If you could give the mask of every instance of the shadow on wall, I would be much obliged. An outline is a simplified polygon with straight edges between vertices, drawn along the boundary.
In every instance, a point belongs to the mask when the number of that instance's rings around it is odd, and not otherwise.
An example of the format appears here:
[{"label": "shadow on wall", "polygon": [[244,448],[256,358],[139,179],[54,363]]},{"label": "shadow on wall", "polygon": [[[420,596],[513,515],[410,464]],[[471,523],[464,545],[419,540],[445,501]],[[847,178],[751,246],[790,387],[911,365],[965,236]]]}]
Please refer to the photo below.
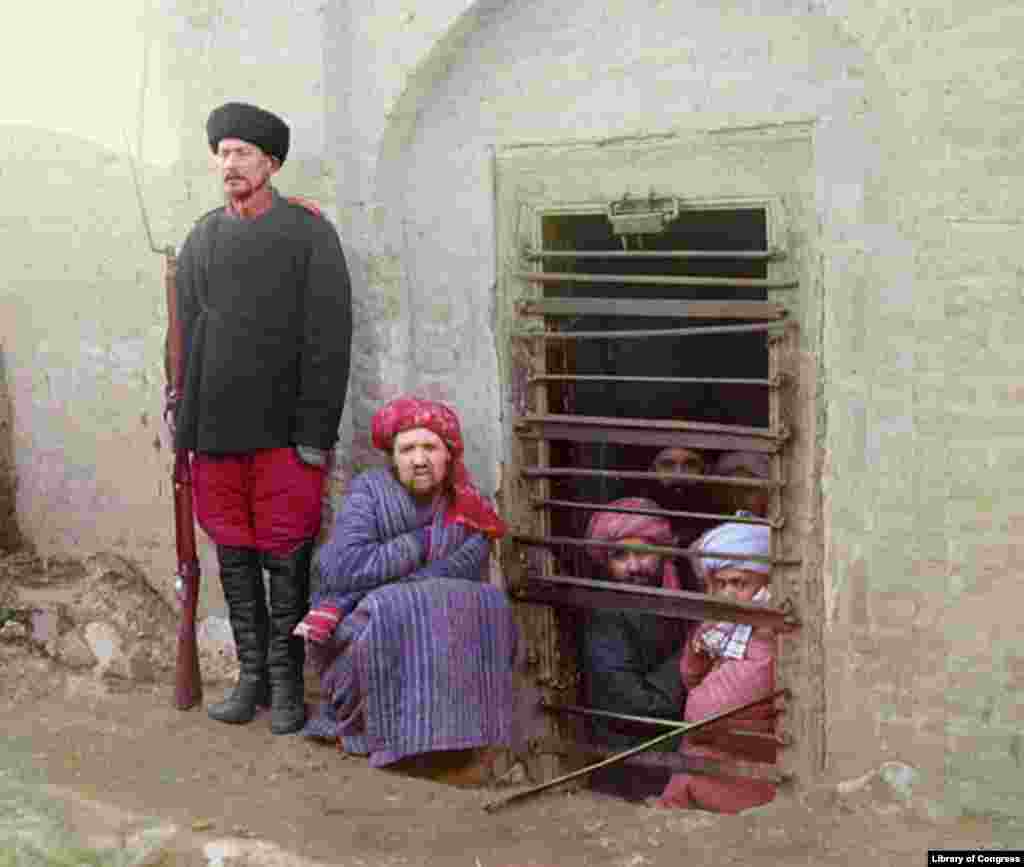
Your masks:
[{"label": "shadow on wall", "polygon": [[6,356],[0,348],[0,552],[10,552],[22,547],[23,539],[17,526],[15,492],[16,482],[12,435],[13,423],[13,414],[7,377]]}]

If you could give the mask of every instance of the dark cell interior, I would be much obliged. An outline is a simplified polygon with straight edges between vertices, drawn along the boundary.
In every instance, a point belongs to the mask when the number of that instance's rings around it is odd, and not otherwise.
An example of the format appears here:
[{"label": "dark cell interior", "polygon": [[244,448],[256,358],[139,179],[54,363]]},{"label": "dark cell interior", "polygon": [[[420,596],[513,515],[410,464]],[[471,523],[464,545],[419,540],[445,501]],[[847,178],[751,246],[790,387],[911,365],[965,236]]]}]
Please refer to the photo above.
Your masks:
[{"label": "dark cell interior", "polygon": [[[763,333],[693,337],[653,337],[549,342],[546,361],[549,374],[738,378],[767,378],[769,358]],[[554,382],[548,388],[549,412],[599,416],[683,420],[764,427],[768,425],[768,390],[761,386],[657,383]],[[738,251],[767,249],[766,211],[758,209],[685,211],[660,234],[642,237],[643,250],[693,250]],[[544,271],[568,271],[591,274],[767,277],[766,261],[718,258],[697,259],[553,258],[544,261]],[[565,282],[546,285],[547,297],[659,298],[697,300],[767,300],[764,287],[669,286]],[[623,244],[604,214],[547,217],[541,225],[545,250],[622,251]],[[629,445],[554,442],[550,462],[555,466],[601,469],[648,469],[657,449]],[[551,320],[562,331],[666,329],[725,324],[720,321],[619,316],[581,316]],[[552,481],[552,498],[605,502],[624,496],[644,494],[636,481],[602,478]],[[554,512],[552,529],[557,535],[581,536],[585,529],[586,511]],[[709,490],[694,490],[690,511],[716,511]],[[578,570],[588,569],[579,552],[568,555]],[[629,237],[630,249],[639,249],[640,238]]]},{"label": "dark cell interior", "polygon": [[[764,333],[735,335],[650,337],[549,341],[545,366],[550,374],[767,379],[768,355]],[[768,427],[768,390],[762,386],[706,384],[587,382],[551,382],[548,387],[548,412],[622,418],[667,419],[762,427]],[[685,211],[660,234],[629,238],[629,250],[762,251],[767,247],[766,213],[763,209]],[[765,260],[722,258],[549,258],[543,261],[543,270],[603,275],[660,275],[767,278]],[[551,498],[602,504],[624,496],[647,496],[669,509],[714,513],[727,511],[711,484],[684,485],[669,496],[657,480],[553,478]],[[544,285],[547,297],[712,300],[766,300],[765,288],[706,285],[638,285],[622,283],[551,283]],[[551,466],[588,469],[649,471],[658,447],[616,444],[553,441],[550,453]],[[623,251],[623,244],[604,214],[547,217],[542,224],[544,250]],[[550,318],[549,325],[566,331],[590,331],[686,328],[720,324],[741,324],[735,320],[670,319],[659,317],[588,315]],[[593,786],[634,799],[659,793],[668,773],[621,766],[592,776]],[[593,722],[579,734],[613,749],[652,735],[651,729]],[[562,546],[555,550],[555,570],[567,575],[605,578],[581,547]],[[584,538],[591,509],[551,508],[552,535]],[[696,519],[674,520],[683,547],[716,522]],[[649,629],[670,631],[685,625],[679,621],[660,620]],[[684,588],[700,590],[687,563]],[[596,696],[583,695],[584,702],[602,704]],[[717,453],[704,452],[710,466]]]}]

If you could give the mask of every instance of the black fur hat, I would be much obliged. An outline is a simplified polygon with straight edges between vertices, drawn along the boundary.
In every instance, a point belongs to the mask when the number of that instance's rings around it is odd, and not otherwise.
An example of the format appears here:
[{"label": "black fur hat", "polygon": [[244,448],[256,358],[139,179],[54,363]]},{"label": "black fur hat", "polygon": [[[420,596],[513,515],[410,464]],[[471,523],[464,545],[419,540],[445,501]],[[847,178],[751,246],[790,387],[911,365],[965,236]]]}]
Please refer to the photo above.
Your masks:
[{"label": "black fur hat", "polygon": [[219,142],[225,138],[236,138],[257,146],[265,153],[276,158],[283,165],[289,148],[290,134],[289,128],[282,119],[270,112],[253,105],[237,102],[229,102],[213,110],[209,116],[207,123],[208,140],[212,151],[216,153]]}]

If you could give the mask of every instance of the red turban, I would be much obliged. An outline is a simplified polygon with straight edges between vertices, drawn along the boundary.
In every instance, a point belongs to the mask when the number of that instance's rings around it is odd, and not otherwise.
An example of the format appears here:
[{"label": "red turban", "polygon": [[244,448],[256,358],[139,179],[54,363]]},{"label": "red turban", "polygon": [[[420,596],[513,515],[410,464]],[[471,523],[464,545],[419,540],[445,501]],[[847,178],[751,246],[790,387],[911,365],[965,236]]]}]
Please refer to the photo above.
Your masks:
[{"label": "red turban", "polygon": [[402,397],[389,402],[374,415],[372,422],[372,443],[378,449],[390,453],[395,439],[399,433],[416,428],[424,428],[436,434],[445,444],[450,454],[450,476],[454,496],[446,512],[446,524],[457,522],[484,533],[491,538],[498,538],[506,533],[506,527],[490,503],[475,487],[463,462],[464,447],[458,418],[452,409],[440,402],[412,397]]},{"label": "red turban", "polygon": [[[589,521],[586,533],[587,538],[599,541],[616,542],[629,538],[641,539],[650,545],[675,546],[676,540],[670,522],[663,517],[627,512],[602,511],[594,513]],[[610,502],[607,507],[652,510],[659,510],[659,506],[651,500],[637,497],[629,497]],[[662,586],[673,589],[681,589],[681,584],[672,559],[665,557],[662,578]],[[601,547],[587,548],[592,560],[605,567],[614,549]]]}]

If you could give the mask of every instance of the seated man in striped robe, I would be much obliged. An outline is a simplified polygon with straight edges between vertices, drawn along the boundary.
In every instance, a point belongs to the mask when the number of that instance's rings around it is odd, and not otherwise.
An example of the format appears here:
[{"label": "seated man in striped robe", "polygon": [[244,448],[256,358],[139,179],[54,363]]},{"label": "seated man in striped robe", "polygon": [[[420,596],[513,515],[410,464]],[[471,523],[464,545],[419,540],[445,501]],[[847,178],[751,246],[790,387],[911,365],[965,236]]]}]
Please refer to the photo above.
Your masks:
[{"label": "seated man in striped robe", "polygon": [[295,631],[306,638],[312,662],[321,675],[321,711],[303,730],[309,736],[337,740],[346,752],[369,755],[373,766],[387,765],[409,756],[442,750],[460,750],[509,744],[512,713],[511,669],[515,650],[515,629],[508,600],[502,591],[484,581],[491,541],[506,531],[503,522],[471,482],[463,462],[463,444],[458,419],[451,409],[438,402],[406,397],[390,402],[373,417],[372,443],[390,457],[390,467],[367,470],[353,480],[330,535],[315,557],[320,580],[311,600],[311,611]]}]

